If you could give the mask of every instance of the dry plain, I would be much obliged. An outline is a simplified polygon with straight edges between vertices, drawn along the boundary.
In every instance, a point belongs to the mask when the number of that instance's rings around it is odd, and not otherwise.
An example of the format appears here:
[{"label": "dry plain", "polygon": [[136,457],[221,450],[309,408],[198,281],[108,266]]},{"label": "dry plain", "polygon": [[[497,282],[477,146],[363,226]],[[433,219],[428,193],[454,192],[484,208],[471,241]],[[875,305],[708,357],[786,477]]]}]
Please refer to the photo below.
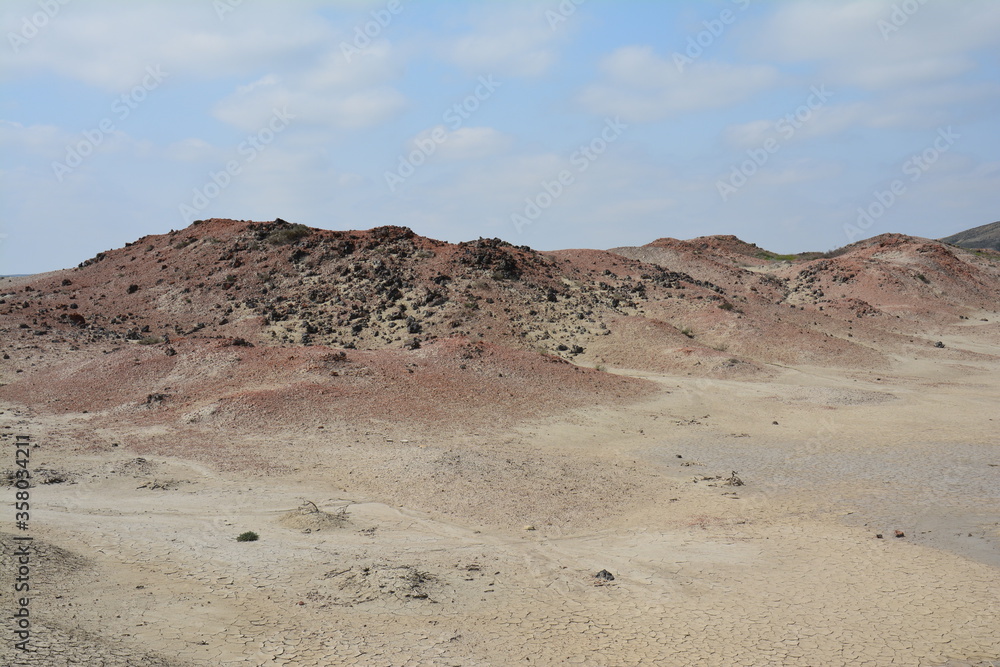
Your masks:
[{"label": "dry plain", "polygon": [[[580,410],[503,429],[457,435],[407,434],[404,428],[352,432],[346,428],[278,429],[265,434],[222,432],[191,427],[175,434],[192,454],[162,455],[155,435],[136,429],[90,431],[87,416],[38,416],[18,406],[4,405],[4,431],[32,433],[34,464],[66,479],[36,487],[34,523],[40,554],[34,605],[36,654],[11,656],[15,664],[200,665],[429,665],[566,664],[763,665],[993,665],[1000,656],[1000,457],[992,409],[1000,397],[999,366],[901,360],[891,374],[787,367],[766,383],[652,376],[662,391],[626,407]],[[196,450],[252,449],[254,464],[221,472]],[[238,543],[233,537],[247,529],[261,534],[258,542]],[[969,345],[997,344],[980,334]],[[743,486],[725,484],[735,469]],[[615,581],[594,578],[604,568]]]}]

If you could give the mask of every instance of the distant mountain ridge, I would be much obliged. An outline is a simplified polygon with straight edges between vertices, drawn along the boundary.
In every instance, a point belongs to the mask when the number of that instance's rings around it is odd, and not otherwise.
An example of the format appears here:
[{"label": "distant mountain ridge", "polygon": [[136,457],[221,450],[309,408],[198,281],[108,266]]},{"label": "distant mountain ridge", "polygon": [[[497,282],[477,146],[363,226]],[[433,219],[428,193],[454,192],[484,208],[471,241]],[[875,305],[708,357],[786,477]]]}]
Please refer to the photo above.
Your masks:
[{"label": "distant mountain ridge", "polygon": [[990,249],[1000,251],[1000,221],[966,230],[939,240],[968,249]]}]

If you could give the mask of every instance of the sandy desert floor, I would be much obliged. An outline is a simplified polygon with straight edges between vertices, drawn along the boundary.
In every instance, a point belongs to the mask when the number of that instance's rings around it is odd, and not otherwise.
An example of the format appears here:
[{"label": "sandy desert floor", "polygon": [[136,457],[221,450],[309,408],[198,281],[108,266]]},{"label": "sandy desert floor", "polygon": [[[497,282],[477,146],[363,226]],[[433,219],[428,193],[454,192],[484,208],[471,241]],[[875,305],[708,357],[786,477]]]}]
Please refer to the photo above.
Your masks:
[{"label": "sandy desert floor", "polygon": [[[396,423],[364,429],[334,424],[241,433],[188,428],[172,432],[90,430],[87,415],[42,416],[15,405],[0,406],[0,432],[33,435],[32,535],[35,539],[31,605],[33,654],[16,653],[5,638],[3,665],[804,665],[1000,665],[1000,362],[975,361],[896,359],[892,370],[841,372],[820,368],[776,368],[774,380],[754,383],[648,375],[664,390],[627,408],[582,410],[500,432],[410,432]],[[995,334],[971,328],[947,345],[988,354],[1000,353]],[[3,567],[2,605],[11,609],[12,568]],[[232,451],[243,464],[224,468],[214,463]],[[239,543],[234,537],[247,529],[259,532],[260,541]],[[0,533],[9,553],[14,530]],[[602,569],[614,574],[613,582],[594,577]],[[734,471],[745,485],[726,484]]]}]

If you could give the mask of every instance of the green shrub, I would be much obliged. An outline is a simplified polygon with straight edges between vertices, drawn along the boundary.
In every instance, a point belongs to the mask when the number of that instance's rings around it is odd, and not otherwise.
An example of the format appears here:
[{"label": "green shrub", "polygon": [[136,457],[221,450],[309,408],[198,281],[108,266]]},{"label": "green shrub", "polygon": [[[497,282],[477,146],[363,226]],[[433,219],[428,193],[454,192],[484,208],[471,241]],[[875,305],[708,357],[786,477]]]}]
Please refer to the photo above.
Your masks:
[{"label": "green shrub", "polygon": [[259,540],[259,535],[252,531],[247,531],[242,533],[236,538],[238,542],[250,542]]}]

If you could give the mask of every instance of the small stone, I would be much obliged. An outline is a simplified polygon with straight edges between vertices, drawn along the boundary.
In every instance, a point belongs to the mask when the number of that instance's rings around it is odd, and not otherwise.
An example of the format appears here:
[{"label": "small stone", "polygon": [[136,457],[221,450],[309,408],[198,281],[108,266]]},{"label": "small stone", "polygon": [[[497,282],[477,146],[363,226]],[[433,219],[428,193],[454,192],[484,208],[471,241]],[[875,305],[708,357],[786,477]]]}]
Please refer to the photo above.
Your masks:
[{"label": "small stone", "polygon": [[523,530],[528,531],[532,531],[536,530],[536,529],[534,525],[529,524],[524,526]]},{"label": "small stone", "polygon": [[615,579],[614,575],[607,570],[603,569],[596,574],[595,573],[595,578],[605,581],[614,581]]}]

